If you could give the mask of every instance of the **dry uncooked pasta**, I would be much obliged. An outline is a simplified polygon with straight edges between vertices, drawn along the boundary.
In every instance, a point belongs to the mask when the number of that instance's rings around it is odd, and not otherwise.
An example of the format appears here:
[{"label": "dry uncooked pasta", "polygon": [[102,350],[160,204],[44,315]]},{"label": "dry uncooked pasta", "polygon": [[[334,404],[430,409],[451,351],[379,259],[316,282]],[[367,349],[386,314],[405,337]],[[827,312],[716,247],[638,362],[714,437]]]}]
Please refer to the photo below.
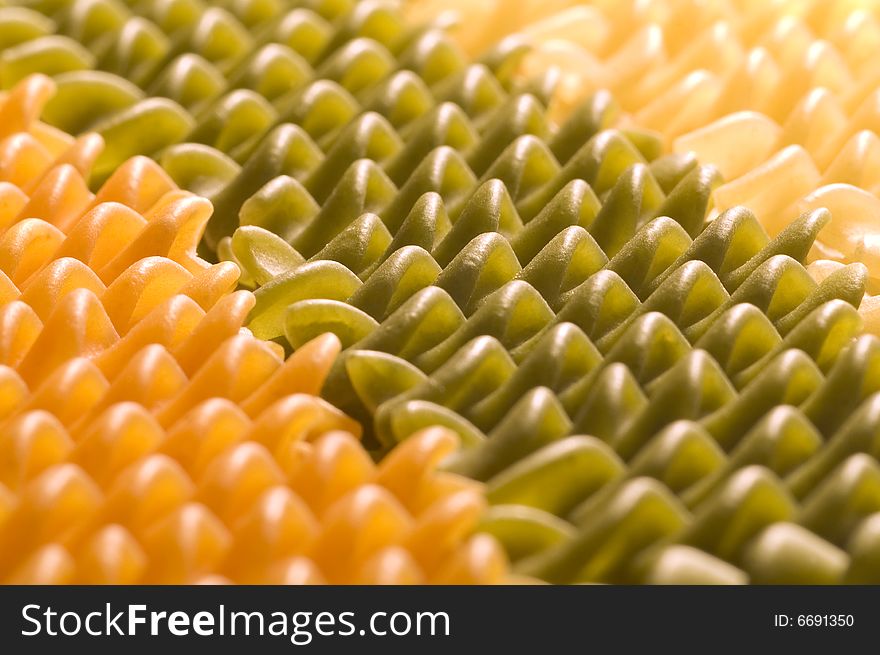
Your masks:
[{"label": "dry uncooked pasta", "polygon": [[[531,40],[544,44],[530,58],[516,39],[497,44],[476,60],[461,51],[432,17],[418,24],[381,2],[201,4],[97,1],[82,9],[65,0],[0,11],[0,81],[7,86],[35,71],[51,75],[59,91],[43,112],[45,121],[79,135],[96,129],[108,147],[85,135],[72,148],[80,171],[59,181],[62,152],[39,159],[41,192],[25,190],[41,223],[12,210],[0,253],[9,297],[3,378],[13,457],[0,470],[7,527],[27,539],[0,538],[0,561],[9,580],[78,581],[102,571],[105,580],[212,582],[486,582],[507,580],[505,556],[519,574],[554,582],[872,582],[878,580],[878,343],[872,301],[863,301],[873,266],[864,197],[872,198],[867,140],[834,165],[827,107],[842,68],[866,70],[871,31],[850,26],[833,48],[815,47],[798,25],[841,26],[842,16],[812,8],[799,19],[780,20],[779,5],[675,2],[599,3],[590,11],[563,3],[524,6],[525,21],[560,10],[563,16],[529,28]],[[767,50],[787,95],[763,88],[749,71],[731,78],[755,48]],[[130,490],[158,470],[177,500]],[[830,79],[828,93],[801,107],[784,81],[809,89]],[[116,220],[132,246],[112,248],[98,237]],[[579,96],[558,121],[546,104]],[[515,11],[494,22],[499,33],[517,30]],[[25,170],[24,157],[9,149],[10,176]],[[838,178],[801,185],[811,167]],[[791,178],[785,194],[768,194],[767,183]],[[548,60],[568,64],[560,78],[545,70]],[[155,167],[133,154],[154,155],[169,176]],[[502,5],[471,3],[491,17]],[[212,267],[195,253],[226,260]],[[64,111],[73,96],[82,112]]]},{"label": "dry uncooked pasta", "polygon": [[[181,185],[217,200],[217,225],[235,222],[241,203],[273,177],[290,171],[294,162],[286,162],[282,155],[292,146],[311,168],[326,141],[354,117],[366,111],[376,111],[397,127],[413,121],[444,100],[456,101],[470,116],[485,116],[507,98],[504,88],[520,51],[503,49],[471,68],[441,30],[410,25],[385,2],[333,3],[293,8],[246,2],[228,3],[228,7],[207,6],[197,0],[172,11],[172,4],[136,3],[130,10],[111,0],[97,0],[84,9],[66,0],[27,3],[29,7],[0,8],[0,42],[9,45],[0,56],[0,84],[8,86],[33,71],[53,75],[60,91],[46,109],[46,120],[71,133],[93,130],[104,136],[108,146],[96,164],[94,179],[99,182],[124,160],[135,154],[159,155],[169,144],[188,142],[182,166],[168,165]],[[259,166],[258,143],[279,140],[273,168]],[[217,198],[218,187],[237,176],[237,163],[246,168],[237,183]],[[548,80],[530,85],[529,89],[543,99],[550,91]],[[224,234],[211,227],[206,244],[212,249]],[[456,128],[449,137],[459,139],[468,137]],[[371,152],[384,147],[376,134]],[[190,160],[202,173],[195,176],[187,164]]]},{"label": "dry uncooked pasta", "polygon": [[212,208],[207,200],[179,190],[153,161],[138,157],[122,165],[94,195],[84,180],[103,143],[91,134],[75,141],[37,124],[34,119],[54,84],[38,75],[21,81],[1,102],[0,111],[18,131],[2,135],[0,174],[3,214],[0,235],[0,451],[0,583],[168,583],[231,582],[304,584],[325,583],[493,583],[507,580],[505,556],[493,537],[472,534],[485,505],[480,485],[458,475],[435,471],[437,462],[457,445],[456,434],[441,428],[424,430],[376,466],[359,442],[360,425],[316,396],[340,346],[334,335],[318,336],[285,362],[277,346],[257,339],[241,326],[254,301],[249,291],[233,292],[239,269],[232,263],[210,265],[194,253]]},{"label": "dry uncooked pasta", "polygon": [[880,4],[870,1],[699,2],[692,0],[608,1],[602,0],[518,1],[513,12],[509,2],[455,3],[412,0],[405,5],[418,16],[455,12],[461,24],[455,33],[468,50],[477,51],[510,34],[534,47],[524,64],[523,76],[554,67],[562,73],[556,99],[558,116],[567,114],[580,100],[600,89],[610,89],[625,112],[621,122],[659,131],[673,152],[695,152],[702,163],[716,165],[726,181],[712,194],[715,212],[743,204],[753,210],[773,236],[803,211],[824,206],[836,217],[819,238],[813,258],[845,262],[861,261],[868,265],[875,293],[880,272],[878,266],[876,218],[880,213],[878,166],[880,151],[877,126],[879,77],[872,55],[880,41]]}]

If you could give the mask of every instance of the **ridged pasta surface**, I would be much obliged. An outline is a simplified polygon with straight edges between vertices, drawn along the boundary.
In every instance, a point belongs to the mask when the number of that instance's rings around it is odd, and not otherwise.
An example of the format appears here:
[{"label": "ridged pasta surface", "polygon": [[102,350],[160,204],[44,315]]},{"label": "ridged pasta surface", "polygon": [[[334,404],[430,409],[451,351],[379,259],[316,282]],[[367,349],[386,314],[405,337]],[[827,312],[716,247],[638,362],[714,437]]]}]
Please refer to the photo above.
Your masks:
[{"label": "ridged pasta surface", "polygon": [[818,0],[772,2],[671,0],[631,1],[582,0],[534,1],[500,2],[458,3],[412,0],[406,4],[412,15],[431,16],[441,11],[456,14],[461,24],[453,33],[464,47],[475,52],[508,35],[534,47],[519,73],[526,76],[552,68],[561,74],[555,102],[557,114],[565,115],[583,98],[599,89],[612,91],[624,111],[620,121],[660,132],[669,151],[695,153],[702,163],[716,166],[726,181],[713,192],[714,213],[740,204],[750,207],[773,235],[803,211],[824,206],[837,218],[818,239],[813,259],[865,263],[872,274],[872,293],[876,293],[878,276],[876,239],[880,202],[878,198],[878,100],[880,73],[873,56],[880,42],[880,4],[874,1]]},{"label": "ridged pasta surface", "polygon": [[[101,133],[110,145],[97,163],[96,180],[133,154],[156,155],[179,141],[197,145],[175,153],[176,165],[167,165],[179,182],[211,197],[243,167],[251,172],[219,198],[217,224],[235,222],[242,202],[272,177],[288,172],[291,147],[311,166],[338,131],[355,117],[372,110],[397,127],[408,124],[445,101],[457,102],[468,115],[485,118],[507,100],[508,77],[522,50],[506,48],[489,54],[483,62],[469,65],[458,50],[438,28],[408,24],[385,2],[288,4],[267,16],[262,3],[233,3],[227,8],[188,1],[136,4],[130,8],[113,0],[100,0],[85,7],[71,1],[22,3],[29,6],[0,9],[0,31],[11,46],[4,51],[0,82],[8,85],[31,71],[55,74],[61,92],[47,110],[47,117],[72,133],[90,129]],[[527,88],[545,99],[550,90],[549,82],[538,81]],[[221,236],[209,227],[208,245],[213,248]],[[473,136],[451,126],[458,141]],[[391,148],[377,136],[373,148]],[[75,97],[77,109],[70,112],[68,99]]]},{"label": "ridged pasta surface", "polygon": [[8,145],[0,154],[11,197],[0,248],[5,283],[3,369],[10,457],[0,472],[0,579],[49,581],[276,582],[488,582],[508,580],[500,541],[518,574],[557,583],[860,583],[880,581],[879,340],[863,332],[878,330],[873,253],[872,110],[869,52],[876,31],[871,13],[848,13],[848,3],[807,3],[792,17],[782,3],[609,2],[524,4],[520,14],[501,3],[473,3],[467,9],[495,17],[496,36],[558,11],[563,13],[497,45],[486,34],[459,32],[460,50],[431,9],[415,22],[382,2],[136,2],[55,0],[0,10],[0,81],[15,99],[57,85],[40,125],[25,99],[9,111],[28,146]]},{"label": "ridged pasta surface", "polygon": [[255,300],[249,291],[234,291],[239,269],[229,262],[211,265],[195,256],[196,246],[212,210],[209,201],[178,189],[156,163],[141,157],[126,162],[93,194],[84,179],[103,144],[93,133],[74,141],[34,121],[40,106],[54,89],[48,77],[27,77],[0,100],[0,115],[14,132],[0,135],[0,192],[3,198],[0,258],[0,582],[116,584],[226,582],[303,584],[326,583],[492,583],[506,580],[506,559],[493,537],[472,534],[485,506],[480,485],[455,474],[436,472],[437,461],[457,446],[456,434],[441,428],[425,430],[376,465],[359,443],[360,425],[316,396],[340,346],[334,335],[317,336],[285,361],[280,347],[257,339],[242,325]]}]

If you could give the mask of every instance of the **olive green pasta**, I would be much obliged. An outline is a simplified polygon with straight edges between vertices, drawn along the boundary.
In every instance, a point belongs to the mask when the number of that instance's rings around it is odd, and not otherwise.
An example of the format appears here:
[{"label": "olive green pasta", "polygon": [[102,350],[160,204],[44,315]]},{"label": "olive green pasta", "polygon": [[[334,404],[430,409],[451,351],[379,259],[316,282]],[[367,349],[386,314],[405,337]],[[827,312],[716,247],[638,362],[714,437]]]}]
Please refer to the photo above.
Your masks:
[{"label": "olive green pasta", "polygon": [[[620,450],[620,440],[569,435],[564,413],[546,388],[533,391],[487,439],[485,447],[465,451],[453,467],[468,473],[488,474],[489,499],[496,504],[486,525],[508,544],[522,571],[556,582],[578,581],[643,582],[660,573],[649,560],[676,544],[694,546],[746,570],[755,582],[867,582],[872,574],[846,570],[850,560],[843,552],[861,520],[878,510],[876,456],[876,383],[860,387],[864,392],[843,402],[841,390],[870,377],[877,340],[867,336],[850,347],[826,377],[797,349],[782,352],[760,377],[740,391],[739,399],[706,351],[694,350],[655,383],[649,400],[641,398],[631,404],[639,408],[622,434],[646,434],[638,451],[628,458]],[[749,540],[778,522],[798,523],[822,537],[792,526],[789,548],[834,553],[834,566],[810,568],[809,557],[793,571],[782,563],[790,556]],[[625,538],[614,534],[620,528],[637,540],[645,536],[636,522],[640,513],[652,522],[667,514],[647,541],[636,546],[648,549],[638,562],[619,561],[605,570],[600,549],[604,540]],[[518,452],[519,460],[496,471],[498,458],[487,456],[491,441],[506,441],[505,453]],[[551,544],[529,545],[535,534],[550,531],[557,533]],[[642,430],[647,421],[667,427]],[[607,376],[627,377],[623,367]],[[640,504],[657,506],[649,512],[637,509]],[[854,494],[864,494],[865,503],[853,501]],[[740,533],[735,535],[724,525],[737,525]],[[718,572],[731,571],[718,563]]]}]

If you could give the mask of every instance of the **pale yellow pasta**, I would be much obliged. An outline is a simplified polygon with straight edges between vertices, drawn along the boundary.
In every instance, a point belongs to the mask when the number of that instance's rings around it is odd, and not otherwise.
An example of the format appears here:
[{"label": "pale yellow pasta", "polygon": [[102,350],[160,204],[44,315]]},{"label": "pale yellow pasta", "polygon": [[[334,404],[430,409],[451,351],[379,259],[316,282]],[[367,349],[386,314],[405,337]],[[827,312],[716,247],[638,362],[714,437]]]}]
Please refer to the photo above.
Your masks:
[{"label": "pale yellow pasta", "polygon": [[716,165],[725,180],[714,192],[712,217],[731,206],[746,205],[755,212],[771,235],[778,234],[801,210],[823,206],[832,210],[833,221],[820,235],[814,256],[846,263],[859,261],[868,265],[875,291],[880,279],[880,67],[875,59],[880,46],[880,0],[722,0],[714,3],[695,0],[563,0],[554,3],[526,0],[473,3],[407,0],[412,13],[441,8],[458,16],[457,36],[469,50],[478,51],[515,32],[532,47],[519,73],[526,77],[554,66],[561,74],[553,112],[562,118],[586,97],[600,89],[610,90],[623,109],[620,126],[633,125],[659,131],[669,151],[696,154],[701,163]]}]

